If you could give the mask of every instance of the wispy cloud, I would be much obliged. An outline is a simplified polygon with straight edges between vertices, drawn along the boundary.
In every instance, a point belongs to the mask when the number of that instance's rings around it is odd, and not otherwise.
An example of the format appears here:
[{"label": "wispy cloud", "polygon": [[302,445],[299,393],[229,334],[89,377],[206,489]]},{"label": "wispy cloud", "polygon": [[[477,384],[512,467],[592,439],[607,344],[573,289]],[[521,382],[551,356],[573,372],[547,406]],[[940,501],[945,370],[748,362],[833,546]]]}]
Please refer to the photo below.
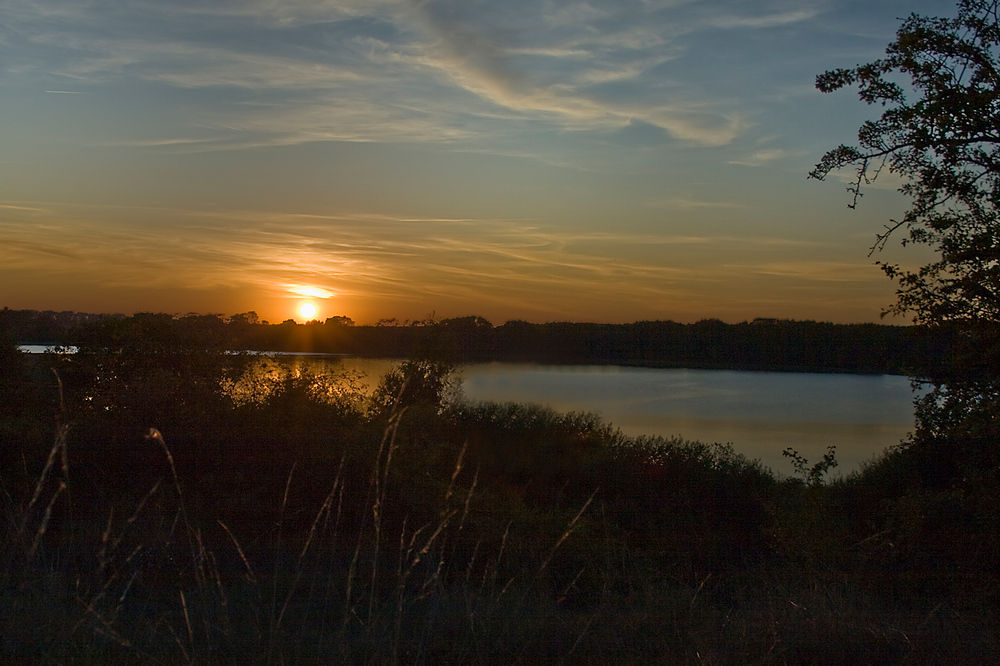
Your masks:
[{"label": "wispy cloud", "polygon": [[[759,303],[816,294],[865,289],[869,267],[852,264],[829,241],[832,216],[814,208],[802,219],[817,183],[806,184],[798,150],[818,153],[852,137],[852,95],[814,102],[813,71],[876,57],[893,34],[900,1],[851,4],[843,0],[374,0],[0,0],[0,86],[5,97],[0,165],[9,201],[0,201],[0,273],[60,277],[63,284],[184,292],[288,295],[291,288],[398,304],[455,301],[552,309],[552,317],[590,307],[642,313],[706,310],[725,302]],[[176,208],[128,208],[110,203],[172,201]],[[879,192],[875,218],[892,216],[883,205],[896,199]],[[885,172],[875,185],[895,189],[900,182]],[[934,5],[928,0],[911,0],[919,13]],[[95,206],[48,203],[86,199]],[[867,223],[861,221],[843,232],[845,239]],[[766,296],[749,292],[754,285],[766,285]],[[863,254],[867,236],[854,240]]]},{"label": "wispy cloud", "polygon": [[683,209],[706,208],[712,208],[731,209],[743,207],[745,205],[737,202],[701,199],[695,199],[687,197],[673,197],[667,201],[667,207]]},{"label": "wispy cloud", "polygon": [[[14,65],[18,72],[37,75],[42,70],[82,85],[113,86],[141,80],[182,88],[234,89],[223,117],[208,109],[189,108],[190,122],[254,136],[205,144],[226,147],[318,141],[418,141],[463,140],[522,130],[536,123],[574,132],[624,127],[637,120],[659,127],[675,138],[699,144],[723,145],[747,129],[741,109],[683,81],[684,64],[672,65],[685,51],[678,39],[695,25],[678,20],[689,3],[516,3],[476,3],[430,0],[403,4],[383,1],[319,2],[131,3],[125,8],[98,0],[85,7],[57,0],[40,0],[32,3],[13,1],[9,17],[27,48],[38,50],[39,58]],[[762,26],[795,20],[796,13],[752,19]],[[150,142],[166,146],[174,137],[161,137]]]},{"label": "wispy cloud", "polygon": [[730,160],[727,163],[744,166],[764,166],[782,158],[788,156],[788,152],[782,149],[773,148],[769,149],[763,149],[755,151],[747,155]]},{"label": "wispy cloud", "polygon": [[747,28],[752,29],[770,28],[799,23],[813,18],[821,12],[814,8],[808,8],[774,13],[768,13],[757,15],[742,15],[730,14],[717,17],[711,21],[712,25],[720,28],[731,29]]},{"label": "wispy cloud", "polygon": [[881,271],[871,262],[866,263],[823,261],[786,261],[747,267],[750,271],[761,274],[792,278],[799,280],[825,282],[871,282],[875,276],[881,279],[882,275]]},{"label": "wispy cloud", "polygon": [[52,214],[50,209],[33,205],[26,205],[11,203],[0,203],[0,209],[22,213],[47,214]]},{"label": "wispy cloud", "polygon": [[[95,284],[111,287],[141,283],[149,287],[181,289],[252,288],[260,293],[286,294],[294,287],[302,295],[345,298],[380,298],[405,303],[465,300],[470,303],[494,304],[535,299],[551,306],[562,302],[580,318],[578,293],[608,303],[695,302],[699,291],[740,279],[740,275],[768,274],[800,279],[862,279],[857,266],[784,263],[723,268],[708,261],[752,244],[781,248],[780,239],[681,236],[640,232],[590,232],[549,228],[524,220],[402,218],[370,214],[321,216],[240,211],[213,212],[160,209],[115,209],[37,206],[52,211],[40,221],[30,209],[22,213],[36,217],[33,229],[23,224],[17,213],[0,220],[0,262],[8,267],[84,276]],[[12,211],[34,207],[7,203]]]},{"label": "wispy cloud", "polygon": [[[653,99],[620,90],[615,97],[601,96],[588,87],[601,83],[631,81],[642,87],[641,76],[673,58],[673,50],[645,26],[630,25],[620,30],[605,31],[599,43],[585,36],[596,32],[588,24],[574,26],[578,32],[567,38],[565,26],[555,35],[532,30],[528,21],[496,31],[507,40],[495,38],[492,31],[458,20],[452,2],[413,2],[436,40],[424,47],[425,62],[449,76],[457,85],[489,102],[522,113],[543,113],[547,119],[574,129],[602,129],[622,127],[637,119],[663,129],[678,138],[711,145],[727,144],[744,128],[740,113],[675,95]],[[622,32],[632,34],[632,45],[623,47],[608,37],[622,37]],[[604,18],[605,14],[595,11],[592,16]],[[632,52],[641,42],[643,51]],[[633,39],[642,32],[644,39]]]}]

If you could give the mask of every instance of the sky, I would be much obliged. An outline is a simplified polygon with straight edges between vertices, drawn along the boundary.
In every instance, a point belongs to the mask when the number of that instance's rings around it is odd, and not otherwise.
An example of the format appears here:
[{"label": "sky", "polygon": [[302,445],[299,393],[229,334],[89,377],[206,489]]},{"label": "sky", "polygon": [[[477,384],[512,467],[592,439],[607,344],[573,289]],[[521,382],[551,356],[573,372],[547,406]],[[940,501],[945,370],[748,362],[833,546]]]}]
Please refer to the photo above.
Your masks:
[{"label": "sky", "polygon": [[917,249],[891,244],[879,257],[868,256],[877,232],[907,207],[890,178],[878,181],[852,211],[844,179],[810,180],[806,176],[827,149],[855,141],[859,125],[882,111],[859,102],[853,90],[824,95],[813,88],[817,73],[878,59],[907,14],[954,16],[953,2],[841,0],[0,0],[0,307],[81,312],[257,313],[273,323],[296,317],[303,302],[315,303],[317,319],[344,314],[358,323],[478,315],[498,325],[508,320],[618,322],[715,318],[733,322],[763,317],[870,323],[894,302],[894,287],[873,261],[925,262]]}]

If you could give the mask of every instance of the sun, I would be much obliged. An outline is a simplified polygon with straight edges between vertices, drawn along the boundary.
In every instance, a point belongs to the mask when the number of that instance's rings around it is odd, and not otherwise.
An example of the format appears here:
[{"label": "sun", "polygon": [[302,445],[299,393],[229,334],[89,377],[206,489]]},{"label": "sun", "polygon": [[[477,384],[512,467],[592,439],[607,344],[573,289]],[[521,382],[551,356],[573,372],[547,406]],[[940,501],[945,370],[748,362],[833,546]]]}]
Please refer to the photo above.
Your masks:
[{"label": "sun", "polygon": [[312,319],[317,313],[317,309],[315,305],[311,303],[305,303],[300,306],[299,312],[303,319],[308,320]]}]

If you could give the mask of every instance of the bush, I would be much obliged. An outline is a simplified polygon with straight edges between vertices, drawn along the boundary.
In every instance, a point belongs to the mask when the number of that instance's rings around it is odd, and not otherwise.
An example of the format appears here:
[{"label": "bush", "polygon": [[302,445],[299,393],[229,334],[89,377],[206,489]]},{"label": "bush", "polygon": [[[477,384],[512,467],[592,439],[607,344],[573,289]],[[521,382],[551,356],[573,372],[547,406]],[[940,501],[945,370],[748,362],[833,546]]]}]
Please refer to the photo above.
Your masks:
[{"label": "bush", "polygon": [[[89,389],[112,409],[78,409],[45,435],[50,445],[35,451],[16,438],[0,472],[0,653],[6,661],[76,663],[346,663],[667,662],[843,663],[867,656],[883,662],[935,663],[963,654],[986,662],[1000,652],[990,632],[996,621],[997,501],[986,473],[960,487],[918,493],[887,482],[911,466],[911,450],[894,451],[856,476],[830,484],[782,481],[729,446],[660,438],[629,438],[591,414],[561,414],[539,406],[448,402],[443,368],[425,368],[424,387],[392,408],[369,409],[351,378],[289,373],[242,375],[240,366],[221,363],[212,400],[197,404],[154,385],[164,367],[131,374],[127,392],[105,377],[70,383],[66,402],[86,407]],[[17,391],[52,389],[44,371],[21,382]],[[399,369],[380,395],[405,395]],[[155,413],[164,423],[138,425]]]}]

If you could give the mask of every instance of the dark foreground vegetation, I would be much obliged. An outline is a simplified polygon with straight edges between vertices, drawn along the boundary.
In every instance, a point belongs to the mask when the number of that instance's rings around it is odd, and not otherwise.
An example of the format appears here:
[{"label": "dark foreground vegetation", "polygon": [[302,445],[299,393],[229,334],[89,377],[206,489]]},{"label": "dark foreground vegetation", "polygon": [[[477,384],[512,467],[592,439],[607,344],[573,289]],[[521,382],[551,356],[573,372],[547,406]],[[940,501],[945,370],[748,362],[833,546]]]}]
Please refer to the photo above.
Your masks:
[{"label": "dark foreground vegetation", "polygon": [[314,376],[295,369],[265,373],[259,357],[227,355],[177,341],[154,355],[120,340],[66,354],[23,355],[10,340],[0,350],[0,554],[0,660],[5,663],[320,664],[458,663],[878,664],[995,663],[1000,656],[999,499],[996,456],[973,440],[952,443],[969,455],[943,458],[918,441],[899,447],[845,480],[823,483],[833,460],[806,461],[792,454],[786,479],[722,446],[674,440],[627,438],[592,416],[511,404],[469,405],[449,400],[449,365],[428,360],[405,362],[366,397],[352,376]]},{"label": "dark foreground vegetation", "polygon": [[[620,327],[510,322],[496,329],[475,317],[420,326],[351,327],[348,320],[265,326],[249,317],[117,317],[81,321],[70,338],[26,338],[9,310],[0,322],[0,510],[0,660],[4,663],[324,664],[337,663],[1000,664],[1000,314],[1000,142],[998,138],[1000,1],[960,0],[956,19],[906,18],[883,60],[819,76],[817,86],[827,92],[856,85],[862,100],[884,110],[860,129],[858,146],[840,146],[825,155],[812,176],[854,167],[853,200],[885,168],[902,177],[913,206],[878,238],[876,250],[897,230],[935,251],[934,262],[913,270],[883,265],[898,287],[897,312],[910,314],[927,334],[917,351],[918,373],[896,365],[910,338],[892,329],[772,322],[742,324],[649,322]],[[813,462],[788,451],[793,478],[777,477],[724,446],[670,440],[626,438],[589,415],[561,415],[530,406],[447,402],[449,365],[431,360],[409,361],[385,377],[373,397],[359,393],[356,378],[263,371],[260,358],[222,353],[223,349],[292,348],[372,354],[362,343],[391,356],[407,354],[416,329],[431,329],[425,359],[451,349],[454,361],[496,359],[691,365],[697,367],[902,371],[925,377],[932,388],[916,403],[914,435],[846,479],[826,483],[836,452]],[[27,357],[15,342],[78,344],[78,354]]]},{"label": "dark foreground vegetation", "polygon": [[206,348],[348,354],[371,358],[405,358],[432,353],[456,363],[501,361],[558,364],[609,364],[637,366],[753,370],[868,373],[923,375],[927,366],[939,367],[945,364],[954,339],[950,331],[874,324],[835,324],[826,322],[761,319],[731,325],[713,318],[688,325],[671,321],[646,321],[629,324],[555,323],[538,324],[515,320],[498,326],[479,316],[412,321],[382,320],[376,325],[357,326],[345,315],[297,325],[292,319],[276,325],[260,321],[254,311],[230,316],[193,314],[183,315],[142,313],[131,316],[3,309],[0,313],[0,326],[22,344],[57,345],[95,345],[132,340],[154,352],[182,341],[199,340]]}]

